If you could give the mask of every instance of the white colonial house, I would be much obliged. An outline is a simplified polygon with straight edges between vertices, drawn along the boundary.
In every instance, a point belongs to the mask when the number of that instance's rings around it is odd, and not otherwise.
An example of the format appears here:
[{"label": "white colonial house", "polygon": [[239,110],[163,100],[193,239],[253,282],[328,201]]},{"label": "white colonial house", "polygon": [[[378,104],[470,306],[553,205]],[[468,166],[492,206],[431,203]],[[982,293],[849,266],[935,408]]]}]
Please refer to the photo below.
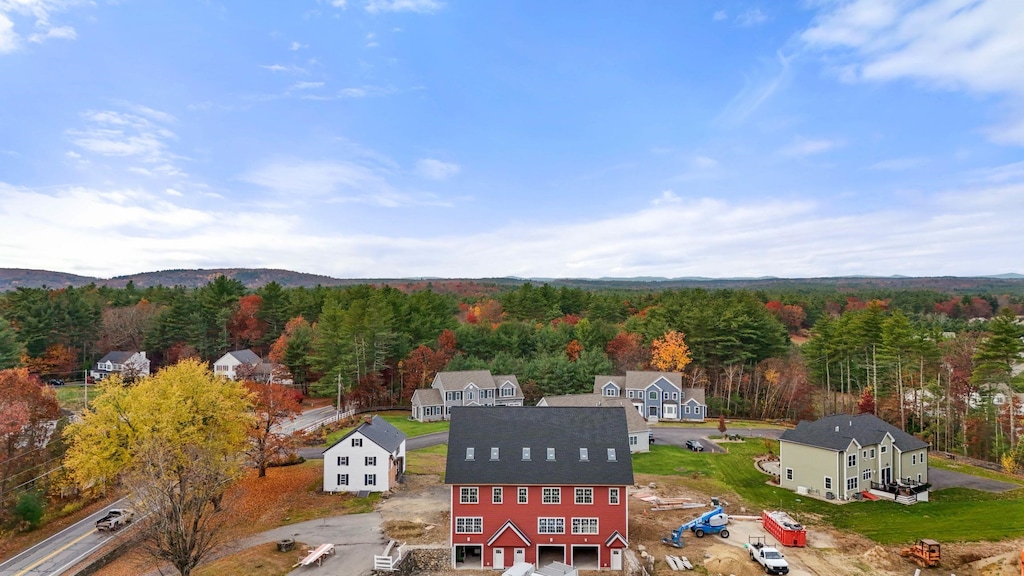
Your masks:
[{"label": "white colonial house", "polygon": [[237,379],[236,371],[239,366],[244,365],[258,366],[262,363],[262,359],[256,354],[248,349],[245,349],[228,352],[214,362],[214,373],[219,376],[223,376],[231,380]]},{"label": "white colonial house", "polygon": [[328,492],[383,492],[391,489],[396,485],[404,471],[406,454],[406,435],[379,416],[367,417],[363,422],[324,451],[324,470],[323,491]]},{"label": "white colonial house", "polygon": [[144,377],[150,375],[150,362],[147,358],[145,352],[129,351],[111,351],[98,361],[94,369],[90,370],[90,376],[96,380],[101,380],[112,374],[120,374],[126,377]]}]

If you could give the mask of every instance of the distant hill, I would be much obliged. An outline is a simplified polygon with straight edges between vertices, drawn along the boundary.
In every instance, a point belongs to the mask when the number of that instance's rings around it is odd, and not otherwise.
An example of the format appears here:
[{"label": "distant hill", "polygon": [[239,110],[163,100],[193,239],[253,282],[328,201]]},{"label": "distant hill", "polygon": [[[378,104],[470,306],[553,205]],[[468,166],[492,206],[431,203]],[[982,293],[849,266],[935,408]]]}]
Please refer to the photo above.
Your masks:
[{"label": "distant hill", "polygon": [[341,286],[361,284],[388,285],[407,292],[430,288],[436,291],[464,296],[481,296],[529,282],[596,290],[655,290],[698,287],[712,289],[748,289],[778,291],[801,290],[892,290],[925,289],[954,294],[1024,294],[1024,275],[1015,274],[981,277],[873,277],[867,276],[788,279],[775,277],[717,279],[696,277],[678,278],[602,278],[598,279],[548,278],[527,279],[514,277],[471,279],[418,278],[394,279],[341,279],[328,276],[275,269],[241,268],[163,270],[104,279],[51,271],[0,268],[0,291],[9,291],[22,287],[33,288],[44,287],[53,288],[86,286],[92,284],[121,288],[130,281],[140,288],[159,285],[168,286],[201,287],[221,275],[238,280],[252,290],[274,281],[285,287]]}]

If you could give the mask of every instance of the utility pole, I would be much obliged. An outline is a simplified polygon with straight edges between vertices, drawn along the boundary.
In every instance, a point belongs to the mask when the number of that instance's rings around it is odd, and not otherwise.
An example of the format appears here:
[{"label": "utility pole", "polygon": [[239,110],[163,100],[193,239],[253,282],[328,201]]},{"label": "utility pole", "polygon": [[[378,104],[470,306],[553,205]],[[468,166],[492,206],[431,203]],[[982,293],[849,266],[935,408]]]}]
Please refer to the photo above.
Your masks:
[{"label": "utility pole", "polygon": [[340,420],[341,408],[341,394],[342,386],[341,373],[339,372],[337,379],[337,411],[336,409],[337,416]]},{"label": "utility pole", "polygon": [[84,383],[83,387],[84,391],[84,409],[87,409],[88,405],[88,384],[89,376],[88,369],[84,369]]}]

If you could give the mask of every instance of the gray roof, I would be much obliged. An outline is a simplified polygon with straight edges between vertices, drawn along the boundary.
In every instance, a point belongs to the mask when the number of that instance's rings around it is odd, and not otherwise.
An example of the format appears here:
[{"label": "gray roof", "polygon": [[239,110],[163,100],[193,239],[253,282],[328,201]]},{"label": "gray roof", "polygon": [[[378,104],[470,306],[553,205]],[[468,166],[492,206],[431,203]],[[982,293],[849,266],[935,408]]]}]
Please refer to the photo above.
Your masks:
[{"label": "gray roof", "polygon": [[262,362],[260,357],[249,349],[243,349],[229,352],[226,354],[233,357],[241,363],[244,364],[258,364]]},{"label": "gray roof", "polygon": [[549,407],[620,407],[626,410],[627,429],[631,434],[650,430],[648,423],[640,413],[635,409],[631,400],[627,398],[617,397],[606,397],[599,394],[577,394],[573,395],[546,396],[537,404]]},{"label": "gray roof", "polygon": [[426,406],[443,405],[443,400],[439,390],[432,388],[421,388],[414,391],[410,402],[414,405]]},{"label": "gray roof", "polygon": [[895,446],[902,451],[906,451],[929,447],[927,443],[899,429],[871,414],[848,415],[844,414],[835,414],[813,421],[801,421],[796,428],[787,430],[781,435],[780,440],[837,451],[846,450],[854,438],[862,446],[878,445],[887,433],[893,437]]},{"label": "gray roof", "polygon": [[682,388],[682,398],[681,403],[685,403],[691,399],[696,400],[699,404],[704,405],[706,404],[705,399],[705,389],[701,388]]},{"label": "gray roof", "polygon": [[97,362],[100,363],[105,363],[109,361],[115,364],[123,364],[138,352],[133,351],[110,351]]},{"label": "gray roof", "polygon": [[659,379],[663,378],[672,384],[677,388],[682,388],[682,374],[678,372],[637,371],[627,371],[625,379],[625,388],[630,389],[641,389],[645,388]]},{"label": "gray roof", "polygon": [[[603,408],[582,407],[452,407],[445,482],[449,484],[592,485],[628,485],[634,483],[624,411]],[[531,458],[527,462],[522,459],[523,447],[531,448]],[[474,447],[474,460],[466,460],[466,447]],[[491,448],[499,448],[499,460],[490,460]],[[587,448],[588,460],[581,461],[580,448]],[[608,448],[614,449],[616,460],[609,461],[607,455]],[[547,460],[548,448],[555,449],[555,460]]]},{"label": "gray roof", "polygon": [[610,382],[618,386],[620,390],[624,387],[625,381],[625,376],[596,375],[594,383],[594,392],[598,394],[602,393],[604,386]]},{"label": "gray roof", "polygon": [[341,438],[325,450],[325,452],[334,446],[358,432],[388,452],[395,452],[406,439],[406,435],[378,415],[374,415],[370,423],[364,422]]},{"label": "gray roof", "polygon": [[491,389],[495,388],[495,379],[491,374],[489,370],[473,370],[471,371],[460,371],[438,372],[435,377],[435,381],[443,390],[461,390],[471,383],[476,385],[477,387]]}]

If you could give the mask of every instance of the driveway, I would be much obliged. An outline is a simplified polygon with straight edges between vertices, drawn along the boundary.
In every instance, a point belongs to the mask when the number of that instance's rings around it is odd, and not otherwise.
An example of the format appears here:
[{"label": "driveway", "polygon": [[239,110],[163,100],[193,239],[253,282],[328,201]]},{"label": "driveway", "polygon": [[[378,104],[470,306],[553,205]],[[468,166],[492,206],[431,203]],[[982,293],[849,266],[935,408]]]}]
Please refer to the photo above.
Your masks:
[{"label": "driveway", "polygon": [[945,469],[930,467],[928,471],[928,478],[933,490],[938,490],[955,487],[967,488],[987,492],[999,493],[1021,488],[1018,485],[962,473]]},{"label": "driveway", "polygon": [[[710,427],[706,428],[666,427],[653,426],[651,430],[654,434],[655,444],[667,444],[685,448],[686,440],[699,440],[704,447],[705,452],[725,453],[724,449],[706,438],[712,435],[721,435],[718,429]],[[784,430],[775,429],[739,429],[726,431],[730,434],[738,434],[744,437],[765,437],[777,439]]]}]

